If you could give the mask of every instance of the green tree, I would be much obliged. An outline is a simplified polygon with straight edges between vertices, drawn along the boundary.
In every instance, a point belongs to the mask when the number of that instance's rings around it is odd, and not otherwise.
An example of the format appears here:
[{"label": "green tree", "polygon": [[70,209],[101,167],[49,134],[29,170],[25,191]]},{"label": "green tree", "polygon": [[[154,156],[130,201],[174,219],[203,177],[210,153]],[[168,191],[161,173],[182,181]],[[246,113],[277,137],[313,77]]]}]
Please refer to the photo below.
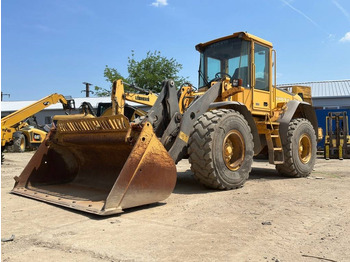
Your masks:
[{"label": "green tree", "polygon": [[[134,51],[131,51],[131,57],[128,57],[128,71],[129,75],[126,79],[116,70],[118,69],[111,68],[106,65],[104,72],[104,76],[110,84],[108,89],[97,86],[95,86],[95,89],[97,96],[109,96],[113,81],[120,79],[128,83],[132,83],[141,88],[153,91],[154,93],[160,92],[162,86],[161,84],[164,79],[173,79],[178,88],[182,83],[186,82],[186,78],[179,76],[178,74],[182,67],[174,58],[169,59],[164,56],[163,57],[159,51],[153,51],[155,52],[148,51],[146,57],[140,61],[136,61]],[[130,90],[128,86],[124,85],[126,90]]]},{"label": "green tree", "polygon": [[131,55],[128,59],[128,70],[129,74],[128,81],[142,88],[150,90],[154,92],[160,92],[162,86],[161,85],[162,81],[166,79],[173,79],[177,87],[178,87],[187,80],[185,78],[178,75],[179,71],[182,69],[182,65],[173,58],[168,59],[164,56],[162,56],[160,51],[156,51],[152,52],[148,51],[146,57],[139,62],[135,60],[135,55],[133,50]]},{"label": "green tree", "polygon": [[116,70],[118,69],[110,68],[109,68],[107,64],[104,70],[104,76],[106,79],[106,81],[110,83],[110,85],[108,89],[97,86],[95,86],[95,92],[97,95],[98,96],[109,96],[111,92],[111,88],[114,81],[119,79],[123,79],[124,82],[125,80],[125,78]]}]

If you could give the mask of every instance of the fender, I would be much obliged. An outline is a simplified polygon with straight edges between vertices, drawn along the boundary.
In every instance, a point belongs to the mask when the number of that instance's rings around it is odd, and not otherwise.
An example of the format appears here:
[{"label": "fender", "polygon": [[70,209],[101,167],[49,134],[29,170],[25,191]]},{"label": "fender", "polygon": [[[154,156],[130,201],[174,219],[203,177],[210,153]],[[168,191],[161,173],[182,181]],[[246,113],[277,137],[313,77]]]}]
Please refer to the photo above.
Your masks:
[{"label": "fender", "polygon": [[280,123],[280,128],[279,132],[281,137],[282,143],[282,144],[286,144],[287,142],[287,135],[289,124],[293,117],[297,114],[297,115],[306,119],[310,121],[314,129],[316,137],[317,137],[318,124],[316,115],[315,111],[312,106],[308,103],[296,100],[292,100],[287,103],[287,109],[283,114],[280,119],[276,121]]},{"label": "fender", "polygon": [[250,126],[253,137],[254,147],[254,155],[257,155],[262,149],[262,147],[260,139],[256,125],[251,113],[244,104],[241,103],[236,101],[226,101],[224,102],[217,102],[211,103],[209,109],[222,108],[228,108],[237,111],[242,114],[247,121],[249,126]]}]

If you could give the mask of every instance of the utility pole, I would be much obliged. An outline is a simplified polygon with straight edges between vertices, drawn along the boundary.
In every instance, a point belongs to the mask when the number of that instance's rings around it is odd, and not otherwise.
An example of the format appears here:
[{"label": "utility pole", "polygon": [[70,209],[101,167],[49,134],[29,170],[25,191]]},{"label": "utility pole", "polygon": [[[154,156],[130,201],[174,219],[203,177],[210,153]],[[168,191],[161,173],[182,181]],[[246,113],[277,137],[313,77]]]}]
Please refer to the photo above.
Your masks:
[{"label": "utility pole", "polygon": [[87,93],[86,94],[86,98],[87,96],[88,98],[90,93],[94,94],[94,92],[92,91],[90,91],[90,85],[92,85],[92,84],[87,82],[83,82],[83,83],[85,86],[85,90],[80,91],[83,92]]},{"label": "utility pole", "polygon": [[1,90],[1,101],[3,101],[3,96],[8,96],[10,99],[10,94],[4,94]]}]

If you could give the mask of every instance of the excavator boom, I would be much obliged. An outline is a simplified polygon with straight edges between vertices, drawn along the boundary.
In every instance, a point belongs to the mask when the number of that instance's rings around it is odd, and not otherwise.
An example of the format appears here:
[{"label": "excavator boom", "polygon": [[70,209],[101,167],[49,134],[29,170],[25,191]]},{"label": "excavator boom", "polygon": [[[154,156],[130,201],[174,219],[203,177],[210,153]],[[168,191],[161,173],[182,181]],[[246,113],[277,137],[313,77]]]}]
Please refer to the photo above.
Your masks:
[{"label": "excavator boom", "polygon": [[[2,118],[1,121],[1,147],[2,151],[9,145],[13,144],[14,136],[16,132],[20,131],[22,126],[21,123],[23,120],[37,113],[47,107],[58,102],[62,103],[64,109],[71,109],[75,107],[73,99],[64,97],[65,96],[55,93],[54,93],[31,104],[9,115]],[[46,135],[46,132],[36,129],[38,133]],[[42,137],[41,139],[35,142],[42,142]]]},{"label": "excavator boom", "polygon": [[1,119],[1,123],[2,129],[14,126],[14,125],[35,114],[47,107],[60,101],[63,105],[64,109],[70,109],[72,105],[70,101],[75,101],[71,99],[67,99],[62,95],[56,93],[48,96],[15,112],[10,114],[11,115],[6,116]]}]

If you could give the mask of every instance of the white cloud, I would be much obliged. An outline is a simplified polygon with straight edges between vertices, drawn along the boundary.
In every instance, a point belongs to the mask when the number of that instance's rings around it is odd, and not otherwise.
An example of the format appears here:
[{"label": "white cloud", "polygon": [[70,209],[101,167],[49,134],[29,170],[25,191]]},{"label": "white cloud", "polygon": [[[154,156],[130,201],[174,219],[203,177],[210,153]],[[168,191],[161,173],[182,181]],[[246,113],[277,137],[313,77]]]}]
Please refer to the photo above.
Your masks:
[{"label": "white cloud", "polygon": [[343,37],[338,41],[343,42],[350,42],[350,32],[347,32],[344,37]]},{"label": "white cloud", "polygon": [[159,7],[168,5],[167,0],[157,0],[151,4],[152,6]]}]

